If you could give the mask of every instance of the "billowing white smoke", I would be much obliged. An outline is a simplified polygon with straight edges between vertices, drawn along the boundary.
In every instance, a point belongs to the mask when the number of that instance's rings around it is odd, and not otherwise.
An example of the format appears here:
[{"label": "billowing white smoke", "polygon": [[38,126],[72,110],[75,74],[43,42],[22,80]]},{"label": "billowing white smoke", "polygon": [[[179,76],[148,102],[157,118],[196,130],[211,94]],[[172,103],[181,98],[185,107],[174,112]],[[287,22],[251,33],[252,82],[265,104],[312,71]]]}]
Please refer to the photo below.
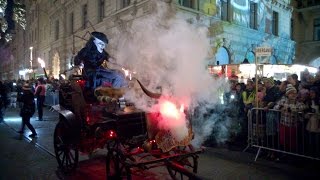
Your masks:
[{"label": "billowing white smoke", "polygon": [[[184,19],[175,14],[167,3],[159,1],[154,1],[153,13],[143,17],[134,20],[131,26],[126,30],[127,34],[121,34],[118,38],[118,44],[116,56],[118,63],[130,68],[136,72],[135,76],[150,90],[157,91],[161,85],[162,95],[166,97],[174,97],[178,104],[183,104],[193,112],[194,107],[199,107],[199,103],[203,103],[204,106],[213,108],[219,101],[219,93],[224,85],[224,80],[214,80],[208,72],[205,63],[210,47],[209,40],[207,36],[207,28],[190,24]],[[157,101],[150,100],[140,89],[126,93],[126,98],[135,103],[138,108],[148,111],[154,111],[154,105]],[[213,125],[215,124],[214,120],[206,118],[200,118],[193,130],[195,133],[195,143],[200,145],[207,135],[211,133]],[[184,126],[181,131],[175,132],[184,134],[188,132]],[[198,119],[192,120],[197,121]],[[201,132],[201,134],[196,133]]]}]

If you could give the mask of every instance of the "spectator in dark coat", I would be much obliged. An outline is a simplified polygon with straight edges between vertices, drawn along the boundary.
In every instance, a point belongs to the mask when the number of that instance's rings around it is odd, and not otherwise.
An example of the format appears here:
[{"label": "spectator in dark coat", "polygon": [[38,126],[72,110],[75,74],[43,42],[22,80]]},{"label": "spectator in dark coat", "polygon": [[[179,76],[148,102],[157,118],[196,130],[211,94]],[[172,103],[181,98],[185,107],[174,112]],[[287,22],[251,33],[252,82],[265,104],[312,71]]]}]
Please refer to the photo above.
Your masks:
[{"label": "spectator in dark coat", "polygon": [[36,137],[37,135],[37,134],[34,128],[30,122],[30,118],[32,117],[35,112],[35,108],[34,95],[32,91],[32,89],[29,84],[25,84],[22,89],[23,89],[23,95],[17,100],[23,103],[22,109],[21,107],[20,115],[22,118],[22,124],[21,129],[18,133],[22,134],[24,133],[25,125],[31,130],[32,134],[29,135],[29,137]]},{"label": "spectator in dark coat", "polygon": [[277,100],[278,101],[281,97],[281,93],[278,87],[275,86],[274,81],[272,77],[268,78],[264,78],[263,81],[266,89],[266,93],[263,99],[263,105],[264,109],[268,109],[273,108]]},{"label": "spectator in dark coat", "polygon": [[4,118],[5,109],[7,108],[10,102],[9,97],[8,99],[8,94],[6,86],[1,82],[3,81],[0,81],[0,123],[3,122]]}]

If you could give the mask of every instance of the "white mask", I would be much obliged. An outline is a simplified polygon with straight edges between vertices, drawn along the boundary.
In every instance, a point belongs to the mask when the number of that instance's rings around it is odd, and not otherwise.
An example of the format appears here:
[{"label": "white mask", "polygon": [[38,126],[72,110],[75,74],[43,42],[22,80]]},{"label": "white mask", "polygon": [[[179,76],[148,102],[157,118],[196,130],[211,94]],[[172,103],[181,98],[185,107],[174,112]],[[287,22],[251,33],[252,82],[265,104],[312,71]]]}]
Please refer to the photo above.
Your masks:
[{"label": "white mask", "polygon": [[95,38],[94,41],[93,41],[96,46],[98,51],[99,51],[101,54],[106,46],[106,43],[102,41],[99,39]]}]

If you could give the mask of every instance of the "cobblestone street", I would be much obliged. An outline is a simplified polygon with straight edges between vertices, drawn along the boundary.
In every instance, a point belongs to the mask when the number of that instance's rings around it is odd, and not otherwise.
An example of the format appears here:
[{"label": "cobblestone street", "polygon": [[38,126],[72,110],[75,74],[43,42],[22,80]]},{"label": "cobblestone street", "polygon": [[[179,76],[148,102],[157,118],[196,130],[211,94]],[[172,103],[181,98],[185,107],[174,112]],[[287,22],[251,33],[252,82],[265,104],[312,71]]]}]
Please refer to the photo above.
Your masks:
[{"label": "cobblestone street", "polygon": [[[36,129],[39,137],[32,139],[27,136],[31,133],[27,130],[24,135],[20,137],[17,132],[19,130],[21,121],[18,115],[18,109],[9,109],[6,113],[5,123],[0,123],[0,144],[2,149],[0,152],[1,161],[0,166],[1,171],[0,178],[4,180],[43,179],[49,180],[53,179],[75,179],[79,180],[94,179],[105,179],[105,160],[103,155],[103,151],[98,151],[90,160],[87,155],[81,154],[79,165],[76,172],[67,176],[60,173],[57,169],[57,163],[54,156],[53,139],[53,133],[55,126],[58,121],[58,113],[52,112],[45,108],[44,121],[37,121],[36,113],[31,122]],[[304,160],[300,165],[296,163],[294,165],[283,163],[278,163],[259,158],[257,162],[254,162],[255,153],[244,153],[240,151],[232,151],[226,148],[206,148],[204,153],[200,154],[199,165],[199,170],[198,174],[204,179],[300,179],[304,177],[308,177],[308,179],[318,179],[320,172],[316,169],[320,167],[310,165],[306,166]],[[135,172],[134,179],[142,179],[147,176],[147,179],[170,179],[164,168],[160,168],[153,171]]]}]

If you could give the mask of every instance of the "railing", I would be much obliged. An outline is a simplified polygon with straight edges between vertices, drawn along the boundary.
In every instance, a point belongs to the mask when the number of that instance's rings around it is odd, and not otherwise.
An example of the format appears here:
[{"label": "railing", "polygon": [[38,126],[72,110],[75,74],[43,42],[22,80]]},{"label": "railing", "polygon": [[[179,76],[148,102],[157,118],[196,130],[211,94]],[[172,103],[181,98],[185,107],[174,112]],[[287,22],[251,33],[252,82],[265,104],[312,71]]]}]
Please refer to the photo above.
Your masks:
[{"label": "railing", "polygon": [[276,110],[265,110],[261,108],[254,108],[248,112],[248,146],[243,150],[246,151],[250,147],[254,147],[258,148],[255,160],[256,161],[260,153],[261,149],[264,149],[302,157],[316,160],[320,160],[320,114],[311,113],[291,112],[289,111],[283,112]]},{"label": "railing", "polygon": [[48,106],[51,106],[59,104],[59,92],[60,91],[56,90],[53,92],[48,92],[46,95],[45,102],[44,104]]}]

